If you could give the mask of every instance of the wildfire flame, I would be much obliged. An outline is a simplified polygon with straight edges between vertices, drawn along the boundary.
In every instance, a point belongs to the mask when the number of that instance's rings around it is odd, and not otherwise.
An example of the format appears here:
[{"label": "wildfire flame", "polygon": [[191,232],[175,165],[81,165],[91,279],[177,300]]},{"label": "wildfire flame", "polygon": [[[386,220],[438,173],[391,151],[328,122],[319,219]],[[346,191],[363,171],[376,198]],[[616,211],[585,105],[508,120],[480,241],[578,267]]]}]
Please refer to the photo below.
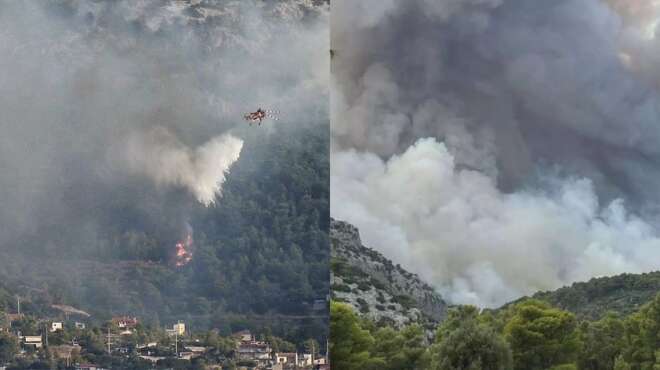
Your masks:
[{"label": "wildfire flame", "polygon": [[179,267],[183,266],[189,263],[192,259],[192,253],[191,248],[193,241],[191,233],[188,233],[184,239],[175,244],[176,251],[175,260],[175,266]]}]

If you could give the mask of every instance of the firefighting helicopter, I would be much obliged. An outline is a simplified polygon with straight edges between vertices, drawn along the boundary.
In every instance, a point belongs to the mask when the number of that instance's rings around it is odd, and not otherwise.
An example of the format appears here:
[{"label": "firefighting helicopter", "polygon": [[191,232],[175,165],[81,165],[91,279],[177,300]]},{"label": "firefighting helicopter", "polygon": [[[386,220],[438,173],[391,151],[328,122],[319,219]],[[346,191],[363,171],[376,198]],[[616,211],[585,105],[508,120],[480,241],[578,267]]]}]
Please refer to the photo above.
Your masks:
[{"label": "firefighting helicopter", "polygon": [[271,110],[265,110],[259,107],[256,111],[247,113],[244,115],[244,119],[249,122],[250,126],[251,124],[257,121],[260,126],[264,119],[269,118],[276,121],[280,119],[276,115],[278,112]]}]

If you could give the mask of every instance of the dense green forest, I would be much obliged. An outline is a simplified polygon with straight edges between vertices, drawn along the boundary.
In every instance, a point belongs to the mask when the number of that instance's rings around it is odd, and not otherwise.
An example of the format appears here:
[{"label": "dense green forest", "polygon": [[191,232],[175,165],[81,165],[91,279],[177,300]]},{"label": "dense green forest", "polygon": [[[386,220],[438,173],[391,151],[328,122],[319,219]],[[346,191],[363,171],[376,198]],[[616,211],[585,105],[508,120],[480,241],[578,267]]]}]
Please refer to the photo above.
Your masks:
[{"label": "dense green forest", "polygon": [[415,325],[399,329],[377,325],[360,318],[347,304],[331,302],[331,339],[330,350],[333,369],[342,370],[384,369],[399,370],[412,369],[445,370],[549,370],[651,370],[660,368],[660,294],[632,314],[624,316],[611,312],[596,320],[580,320],[572,313],[552,306],[546,302],[534,299],[523,300],[498,311],[480,311],[472,306],[460,306],[450,310],[448,317],[435,331],[434,339],[429,343],[423,330]]},{"label": "dense green forest", "polygon": [[[163,197],[154,197],[154,209],[166,211],[141,210],[116,198],[103,205],[112,215],[99,231],[89,232],[82,229],[40,231],[38,237],[17,242],[19,247],[0,251],[0,310],[11,312],[16,309],[16,295],[22,297],[22,310],[39,316],[52,314],[51,304],[67,304],[91,313],[93,319],[103,320],[116,313],[136,315],[152,325],[168,325],[177,320],[185,320],[193,329],[219,328],[222,334],[245,328],[256,329],[269,327],[279,335],[291,340],[315,336],[320,342],[327,325],[327,308],[324,304],[329,291],[329,166],[328,157],[329,133],[327,124],[284,124],[274,129],[262,127],[238,127],[235,132],[245,140],[241,156],[231,169],[223,188],[222,198],[208,208],[188,199],[184,191]],[[180,225],[184,222],[193,229],[193,261],[179,268],[172,264],[175,243],[180,236],[180,229],[165,230],[167,225]],[[156,204],[163,199],[171,204]]]},{"label": "dense green forest", "polygon": [[643,305],[653,299],[660,290],[660,271],[640,274],[625,274],[609,277],[594,278],[586,282],[578,282],[554,291],[538,292],[532,297],[546,301],[560,308],[573,312],[580,318],[598,319],[610,310],[625,315],[629,314],[637,310]]}]

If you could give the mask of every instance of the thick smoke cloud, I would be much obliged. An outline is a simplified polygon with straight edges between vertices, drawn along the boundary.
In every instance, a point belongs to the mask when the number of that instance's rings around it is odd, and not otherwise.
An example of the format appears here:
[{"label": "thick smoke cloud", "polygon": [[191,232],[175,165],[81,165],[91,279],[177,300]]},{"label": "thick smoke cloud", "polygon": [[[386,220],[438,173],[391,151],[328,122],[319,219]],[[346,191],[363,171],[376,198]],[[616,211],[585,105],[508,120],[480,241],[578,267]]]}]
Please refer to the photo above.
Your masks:
[{"label": "thick smoke cloud", "polygon": [[654,29],[658,12],[652,2],[603,2],[595,0],[525,1],[416,1],[356,7],[347,1],[334,1],[332,22],[333,72],[332,123],[333,136],[332,171],[332,214],[360,226],[365,242],[431,281],[452,302],[495,306],[538,289],[553,289],[589,277],[658,269],[660,252],[657,226],[660,177],[660,131],[657,124],[660,117],[658,47]]},{"label": "thick smoke cloud", "polygon": [[[53,231],[77,235],[99,233],[105,226],[165,229],[186,227],[186,214],[197,201],[207,206],[221,198],[223,183],[231,172],[231,165],[239,158],[247,132],[241,115],[260,106],[282,110],[281,125],[296,124],[327,109],[328,41],[327,8],[304,1],[271,2],[251,1],[117,1],[61,0],[45,2],[36,1],[0,1],[0,173],[0,247],[4,250],[23,244],[27,237],[50,239]],[[262,132],[275,129],[264,126]]]}]

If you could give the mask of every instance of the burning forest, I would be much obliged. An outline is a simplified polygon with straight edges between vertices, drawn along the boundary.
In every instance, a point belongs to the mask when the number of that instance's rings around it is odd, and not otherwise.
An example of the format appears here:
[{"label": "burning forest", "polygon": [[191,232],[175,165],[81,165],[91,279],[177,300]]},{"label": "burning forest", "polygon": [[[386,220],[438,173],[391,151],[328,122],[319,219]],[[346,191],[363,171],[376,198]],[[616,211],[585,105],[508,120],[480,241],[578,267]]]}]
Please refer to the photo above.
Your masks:
[{"label": "burning forest", "polygon": [[[225,313],[300,313],[301,302],[327,296],[327,248],[323,218],[328,212],[328,57],[329,39],[327,7],[304,2],[131,0],[107,1],[72,0],[0,2],[0,97],[0,184],[0,280],[8,287],[39,287],[39,302],[78,307],[96,317],[120,311],[151,318],[156,322],[172,321],[194,311],[200,326],[227,324],[210,321]],[[261,130],[250,130],[240,113],[260,104],[286,109],[286,119]],[[288,204],[305,212],[274,212]],[[256,289],[257,280],[268,289]]]},{"label": "burning forest", "polygon": [[193,254],[192,250],[193,244],[192,232],[190,230],[182,240],[178,241],[175,245],[175,257],[174,263],[176,267],[182,267],[188,264],[192,260]]}]

